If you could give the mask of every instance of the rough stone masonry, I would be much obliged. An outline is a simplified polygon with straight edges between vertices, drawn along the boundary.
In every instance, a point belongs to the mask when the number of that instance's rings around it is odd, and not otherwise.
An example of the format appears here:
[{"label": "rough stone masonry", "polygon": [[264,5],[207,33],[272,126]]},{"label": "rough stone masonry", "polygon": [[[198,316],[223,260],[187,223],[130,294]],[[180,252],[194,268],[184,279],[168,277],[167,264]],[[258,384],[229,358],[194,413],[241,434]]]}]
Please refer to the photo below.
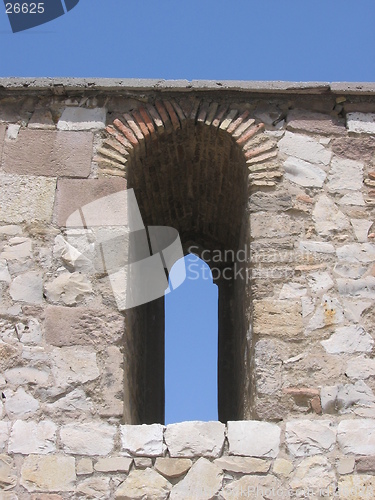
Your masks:
[{"label": "rough stone masonry", "polygon": [[[173,499],[312,498],[369,499],[375,497],[375,306],[375,86],[371,84],[117,80],[0,79],[0,500],[119,499]],[[168,225],[178,229],[185,252],[193,243],[202,256],[231,250],[235,261],[219,263],[233,271],[229,278],[219,277],[219,418],[218,422],[184,422],[163,426],[163,303],[149,304],[138,310],[119,311],[106,273],[95,268],[97,234],[89,229],[69,229],[66,218],[83,205],[127,188],[134,188],[145,225]],[[235,258],[246,250],[246,263]]]}]

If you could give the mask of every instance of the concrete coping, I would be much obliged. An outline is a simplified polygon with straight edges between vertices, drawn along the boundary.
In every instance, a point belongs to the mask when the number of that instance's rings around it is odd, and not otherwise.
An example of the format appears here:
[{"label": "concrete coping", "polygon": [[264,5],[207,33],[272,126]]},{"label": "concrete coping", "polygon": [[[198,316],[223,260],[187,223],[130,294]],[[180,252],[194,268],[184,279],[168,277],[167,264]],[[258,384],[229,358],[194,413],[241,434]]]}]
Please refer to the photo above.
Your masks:
[{"label": "concrete coping", "polygon": [[75,91],[111,91],[115,92],[128,91],[172,91],[179,92],[202,91],[237,91],[253,93],[294,94],[309,94],[313,95],[328,94],[375,95],[375,83],[369,82],[298,82],[276,81],[247,81],[225,80],[191,80],[138,79],[102,78],[24,78],[12,77],[10,78],[0,78],[0,92],[15,91],[42,91],[53,94],[65,94]]}]

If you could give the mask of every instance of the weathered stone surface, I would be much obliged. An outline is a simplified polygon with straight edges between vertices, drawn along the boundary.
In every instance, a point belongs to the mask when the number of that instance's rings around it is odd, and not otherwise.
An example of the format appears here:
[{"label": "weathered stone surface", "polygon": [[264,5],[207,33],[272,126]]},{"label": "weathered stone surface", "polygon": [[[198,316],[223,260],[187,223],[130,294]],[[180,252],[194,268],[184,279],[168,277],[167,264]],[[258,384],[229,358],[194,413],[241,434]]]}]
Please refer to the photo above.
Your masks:
[{"label": "weathered stone surface", "polygon": [[10,427],[10,422],[2,421],[0,421],[0,451],[2,451],[5,447],[9,437]]},{"label": "weathered stone surface", "polygon": [[[74,179],[59,179],[57,186],[57,194],[55,208],[55,216],[56,221],[59,226],[65,226],[67,220],[69,216],[78,209],[89,203],[106,196],[126,189],[127,184],[125,179],[120,178],[110,179],[88,179],[84,180]],[[1,219],[1,213],[0,211],[0,221]]]},{"label": "weathered stone surface", "polygon": [[75,486],[74,483],[76,479],[75,468],[75,461],[73,457],[68,457],[60,455],[43,456],[37,455],[29,455],[25,460],[22,466],[21,473],[21,485],[25,487],[29,492],[38,491],[73,491]]},{"label": "weathered stone surface", "polygon": [[340,499],[347,500],[368,500],[374,497],[375,485],[375,479],[373,475],[359,474],[361,475],[348,475],[340,479],[338,483],[338,494]]},{"label": "weathered stone surface", "polygon": [[[35,319],[32,318],[25,323],[17,323],[16,326],[17,335],[23,344],[32,345],[37,345],[41,343],[42,339],[42,335],[41,328],[39,322]],[[38,384],[42,383],[39,374],[38,380]]]},{"label": "weathered stone surface", "polygon": [[5,136],[6,130],[6,125],[4,124],[0,124],[0,161],[1,163],[3,149]]},{"label": "weathered stone surface", "polygon": [[316,204],[313,211],[313,218],[315,222],[316,230],[317,234],[324,236],[328,236],[333,233],[348,230],[350,226],[349,222],[345,215],[340,211],[338,209],[332,200],[325,195],[321,195]]},{"label": "weathered stone surface", "polygon": [[35,413],[40,407],[38,400],[29,394],[21,387],[19,387],[16,392],[9,390],[6,391],[5,410],[9,418],[13,419],[18,418],[23,419],[28,417]]},{"label": "weathered stone surface", "polygon": [[133,460],[132,458],[124,457],[111,457],[107,458],[100,458],[94,466],[94,470],[101,472],[129,472],[129,470]]},{"label": "weathered stone surface", "polygon": [[276,193],[266,193],[261,191],[253,193],[250,197],[250,210],[255,211],[282,211],[287,210],[292,208],[293,206],[292,196],[286,192]]},{"label": "weathered stone surface", "polygon": [[345,372],[346,376],[353,379],[358,379],[362,380],[370,377],[375,376],[375,358],[367,358],[363,356],[360,356],[349,360]]},{"label": "weathered stone surface", "polygon": [[165,433],[165,440],[171,457],[192,457],[196,456],[217,457],[221,454],[224,442],[225,425],[219,422],[201,422],[192,421],[167,425]]},{"label": "weathered stone surface", "polygon": [[280,428],[275,424],[258,421],[229,421],[228,427],[229,455],[241,455],[264,458],[270,457],[275,458],[279,452],[280,434]]},{"label": "weathered stone surface", "polygon": [[152,464],[152,459],[148,457],[135,457],[134,459],[134,463],[136,468],[145,469],[151,467],[152,467],[153,463]]},{"label": "weathered stone surface", "polygon": [[169,493],[172,487],[171,483],[161,475],[151,468],[143,470],[132,470],[126,479],[118,488],[115,493],[116,500],[142,500],[146,498],[150,500],[161,500],[169,498]]},{"label": "weathered stone surface", "polygon": [[0,255],[1,259],[24,261],[28,258],[32,258],[32,243],[31,239],[17,236],[9,240],[9,245],[5,246],[3,250]]},{"label": "weathered stone surface", "polygon": [[[53,253],[54,257],[60,259],[65,267],[71,272],[79,272],[90,273],[94,270],[94,266],[93,259],[87,257],[92,255],[91,254],[85,255],[62,237],[61,235],[57,235],[55,239],[55,243],[53,249]],[[87,246],[89,249],[89,244]]]},{"label": "weathered stone surface", "polygon": [[109,498],[110,492],[110,477],[92,477],[87,479],[86,479],[77,485],[77,492],[82,493],[88,498],[93,499],[100,499]]},{"label": "weathered stone surface", "polygon": [[286,427],[286,443],[290,452],[295,456],[299,457],[324,453],[331,451],[335,444],[336,440],[336,430],[330,421],[298,420],[287,422]]},{"label": "weathered stone surface", "polygon": [[10,369],[4,372],[4,376],[9,383],[15,385],[34,384],[42,387],[48,385],[49,372],[36,368],[28,367],[24,367],[18,367]]},{"label": "weathered stone surface", "polygon": [[250,219],[251,231],[251,235],[253,239],[262,238],[272,238],[277,237],[281,238],[295,234],[301,234],[303,230],[304,224],[302,220],[298,220],[287,215],[283,214],[278,214],[272,217],[270,217],[268,213],[261,212],[252,214]]},{"label": "weathered stone surface", "polygon": [[365,206],[365,202],[363,196],[361,192],[352,192],[344,195],[338,202],[339,205],[350,205]]},{"label": "weathered stone surface", "polygon": [[282,289],[279,295],[279,300],[292,299],[296,299],[305,296],[307,293],[307,289],[302,285],[298,283],[296,283],[291,282],[283,285]]},{"label": "weathered stone surface", "polygon": [[308,283],[310,287],[313,294],[320,294],[326,292],[335,285],[330,276],[327,272],[315,272],[308,275]]},{"label": "weathered stone surface", "polygon": [[35,271],[31,271],[20,275],[15,278],[10,285],[9,292],[13,300],[16,301],[26,302],[32,304],[39,304],[43,303],[43,277],[42,273]]},{"label": "weathered stone surface", "polygon": [[329,172],[327,185],[330,192],[339,192],[346,189],[356,191],[361,189],[363,185],[363,163],[353,160],[334,157],[331,162],[331,168]]},{"label": "weathered stone surface", "polygon": [[302,109],[294,109],[289,111],[287,119],[287,130],[300,131],[318,134],[321,135],[340,135],[345,133],[344,124],[335,117],[326,114],[313,112]]},{"label": "weathered stone surface", "polygon": [[60,431],[60,436],[65,452],[82,455],[107,455],[112,451],[114,444],[114,437],[116,433],[116,427],[110,425],[105,423],[91,422],[86,423],[74,423],[63,425]]},{"label": "weathered stone surface", "polygon": [[71,106],[65,108],[57,124],[57,128],[60,130],[68,130],[75,131],[82,130],[101,129],[105,128],[106,122],[106,108],[95,108],[91,109]]},{"label": "weathered stone surface", "polygon": [[94,309],[90,309],[83,307],[69,307],[48,305],[46,309],[46,313],[44,327],[46,341],[50,344],[58,347],[75,345],[106,344],[118,341],[122,336],[124,332],[124,316],[114,310],[106,308]]},{"label": "weathered stone surface", "polygon": [[299,249],[302,251],[314,252],[318,253],[331,254],[335,253],[335,247],[331,244],[332,243],[309,240],[303,240],[299,242]]},{"label": "weathered stone surface", "polygon": [[13,467],[13,461],[9,456],[5,455],[0,455],[0,498],[1,496],[1,491],[11,489],[16,486],[17,482],[17,476],[15,475],[16,471]]},{"label": "weathered stone surface", "polygon": [[360,473],[366,472],[370,472],[371,473],[375,472],[375,456],[362,456],[364,457],[359,457],[355,459],[351,456],[353,463],[353,469],[349,472],[352,472],[354,468],[354,464],[355,462],[356,471]]},{"label": "weathered stone surface", "polygon": [[82,133],[50,131],[44,130],[42,131],[23,129],[18,135],[17,139],[5,143],[2,166],[6,173],[41,176],[59,177],[63,176],[70,177],[88,177],[90,172],[91,164],[93,137],[91,133]]},{"label": "weathered stone surface", "polygon": [[346,454],[369,455],[375,455],[375,419],[357,419],[353,420],[344,420],[339,423],[337,433],[337,440],[342,450]]},{"label": "weathered stone surface", "polygon": [[368,234],[369,230],[373,223],[373,221],[364,219],[351,219],[350,221],[352,225],[357,239],[359,243],[364,243],[368,241]]},{"label": "weathered stone surface", "polygon": [[281,357],[273,341],[274,340],[262,339],[256,343],[255,350],[255,368],[257,376],[257,390],[259,394],[272,394],[279,390],[280,390],[282,381],[281,377],[282,361]]},{"label": "weathered stone surface", "polygon": [[11,278],[7,264],[6,260],[0,260],[0,282],[10,283],[11,282]]},{"label": "weathered stone surface", "polygon": [[192,465],[192,461],[190,459],[176,458],[162,457],[158,457],[155,462],[155,469],[161,474],[167,478],[176,478],[186,473],[190,469]]},{"label": "weathered stone surface", "polygon": [[346,136],[334,139],[331,144],[333,152],[337,155],[350,159],[356,160],[360,160],[365,163],[369,163],[372,161],[375,150],[375,138],[370,136],[354,137]]},{"label": "weathered stone surface", "polygon": [[163,453],[163,426],[159,424],[153,424],[149,425],[121,425],[121,433],[122,449],[135,455],[146,456],[161,456]]},{"label": "weathered stone surface", "polygon": [[258,475],[245,475],[245,476],[226,485],[221,492],[221,496],[226,500],[240,499],[245,498],[265,500],[276,498],[277,493],[280,498],[287,498],[288,492],[287,488],[283,488],[281,482],[275,477],[271,475],[266,476]]},{"label": "weathered stone surface", "polygon": [[8,448],[9,452],[27,455],[31,453],[46,454],[55,451],[56,447],[56,436],[57,426],[52,421],[44,420],[38,423],[32,421],[24,422],[26,421],[17,420],[12,427]]},{"label": "weathered stone surface", "polygon": [[92,460],[90,458],[86,457],[85,458],[77,459],[76,462],[76,474],[79,475],[86,475],[91,474],[94,472]]},{"label": "weathered stone surface", "polygon": [[[102,375],[100,381],[102,389],[102,396],[99,411],[101,416],[122,416],[124,411],[124,399],[123,395],[124,391],[124,372],[122,367],[124,360],[124,355],[117,346],[112,345],[105,350],[104,357],[104,361],[102,371]],[[100,334],[104,333],[100,329]],[[112,326],[110,322],[108,326]]]},{"label": "weathered stone surface", "polygon": [[301,186],[308,187],[322,187],[327,175],[324,170],[310,162],[307,162],[298,158],[289,157],[284,163],[283,165],[285,172],[285,177],[291,181]]},{"label": "weathered stone surface", "polygon": [[346,295],[355,296],[372,299],[375,299],[375,277],[371,276],[366,276],[365,278],[357,279],[337,279],[338,290],[341,295]]},{"label": "weathered stone surface", "polygon": [[284,136],[279,142],[278,144],[280,152],[286,155],[301,159],[318,165],[328,165],[333,154],[320,143],[311,137],[287,131]]},{"label": "weathered stone surface", "polygon": [[271,462],[263,459],[249,457],[231,456],[225,456],[215,460],[214,463],[223,470],[231,472],[247,474],[256,473],[267,473],[270,468]]},{"label": "weathered stone surface", "polygon": [[352,326],[337,328],[330,338],[321,342],[321,343],[326,351],[331,354],[345,353],[366,352],[371,351],[374,343],[373,338],[362,328],[353,324]]},{"label": "weathered stone surface", "polygon": [[375,113],[366,113],[352,112],[347,114],[346,118],[347,120],[347,127],[349,132],[357,133],[360,134],[364,133],[369,134],[375,134]]},{"label": "weathered stone surface", "polygon": [[50,110],[42,108],[36,108],[33,114],[28,123],[28,128],[33,129],[38,129],[51,130],[55,129],[55,125]]},{"label": "weathered stone surface", "polygon": [[69,347],[54,348],[50,354],[52,362],[52,373],[55,379],[56,385],[63,388],[67,387],[71,384],[78,383],[84,383],[97,378],[100,374],[96,361],[96,352],[91,348],[80,346],[73,346]]},{"label": "weathered stone surface", "polygon": [[222,478],[223,476],[221,468],[209,461],[205,458],[201,457],[191,468],[185,477],[178,484],[174,486],[169,498],[172,500],[184,500],[188,498],[198,498],[204,500],[208,500],[214,498],[222,486]]},{"label": "weathered stone surface", "polygon": [[60,275],[51,282],[47,283],[45,286],[45,292],[48,300],[55,303],[62,302],[67,305],[75,305],[78,303],[83,301],[86,296],[92,293],[92,286],[88,279],[83,275],[77,272],[72,273],[64,273]]},{"label": "weathered stone surface", "polygon": [[357,279],[362,277],[366,273],[368,269],[368,265],[358,263],[358,261],[352,261],[340,260],[335,264],[334,269],[334,273],[339,276],[345,278],[350,278]]},{"label": "weathered stone surface", "polygon": [[375,261],[375,245],[371,243],[353,243],[351,244],[345,245],[337,249],[336,253],[338,258],[350,262],[358,262],[369,263]]},{"label": "weathered stone surface", "polygon": [[300,302],[290,300],[287,304],[284,300],[277,301],[275,300],[254,300],[253,303],[254,310],[253,321],[254,330],[257,334],[261,335],[284,336],[290,338],[299,338],[303,331],[303,325]]},{"label": "weathered stone surface", "polygon": [[314,315],[310,319],[307,325],[307,330],[308,332],[312,331],[329,326],[342,323],[344,320],[344,312],[343,308],[336,298],[332,298],[327,295],[323,295],[320,302],[316,308]]},{"label": "weathered stone surface", "polygon": [[293,490],[310,491],[310,496],[313,498],[318,498],[323,495],[329,497],[334,494],[336,477],[334,472],[326,457],[322,456],[316,456],[312,457],[308,457],[299,464],[289,484]]},{"label": "weathered stone surface", "polygon": [[272,472],[278,476],[282,476],[289,477],[294,468],[293,464],[294,463],[289,460],[282,458],[277,458],[274,462]]},{"label": "weathered stone surface", "polygon": [[45,410],[49,412],[57,411],[70,412],[78,411],[81,416],[82,412],[86,412],[93,411],[94,406],[90,398],[87,397],[85,391],[79,388],[76,388],[65,396],[52,403],[45,406]]},{"label": "weathered stone surface", "polygon": [[355,465],[355,458],[353,457],[343,457],[342,459],[341,457],[337,465],[337,471],[340,475],[349,474],[353,472]]}]

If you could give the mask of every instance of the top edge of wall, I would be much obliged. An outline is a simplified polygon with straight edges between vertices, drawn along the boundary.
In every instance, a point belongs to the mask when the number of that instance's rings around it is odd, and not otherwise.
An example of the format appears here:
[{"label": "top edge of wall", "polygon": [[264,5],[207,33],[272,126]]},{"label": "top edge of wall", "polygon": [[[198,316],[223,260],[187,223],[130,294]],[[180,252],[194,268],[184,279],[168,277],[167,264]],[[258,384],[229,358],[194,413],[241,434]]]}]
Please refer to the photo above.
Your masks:
[{"label": "top edge of wall", "polygon": [[9,78],[0,78],[0,91],[42,91],[53,94],[66,94],[76,91],[109,91],[113,92],[132,91],[174,91],[180,92],[203,91],[236,91],[254,93],[299,94],[309,94],[313,95],[328,94],[375,95],[375,83],[371,82],[298,82],[276,81],[247,81],[225,80],[191,80],[136,79],[96,78],[23,78],[11,77]]}]

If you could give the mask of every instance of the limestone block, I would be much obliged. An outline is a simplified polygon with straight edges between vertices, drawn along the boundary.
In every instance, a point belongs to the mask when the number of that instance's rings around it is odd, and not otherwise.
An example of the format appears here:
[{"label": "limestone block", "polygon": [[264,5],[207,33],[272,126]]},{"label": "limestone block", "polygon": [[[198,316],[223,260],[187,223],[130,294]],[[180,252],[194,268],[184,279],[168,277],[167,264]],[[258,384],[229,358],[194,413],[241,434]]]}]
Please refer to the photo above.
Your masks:
[{"label": "limestone block", "polygon": [[34,384],[43,387],[48,386],[49,372],[39,369],[25,366],[23,367],[18,367],[7,370],[4,373],[5,378],[10,384],[15,385]]},{"label": "limestone block", "polygon": [[270,457],[275,458],[279,452],[280,436],[280,428],[275,424],[258,421],[229,421],[228,427],[229,455],[241,455],[264,458]]},{"label": "limestone block", "polygon": [[286,191],[268,193],[259,191],[254,193],[250,197],[249,202],[250,210],[260,212],[258,211],[263,211],[282,212],[292,208],[293,206],[292,196]]},{"label": "limestone block", "polygon": [[301,109],[294,109],[289,111],[287,119],[287,130],[300,131],[330,136],[333,135],[340,135],[345,133],[344,125],[338,120],[329,115],[324,114]]},{"label": "limestone block", "polygon": [[365,278],[357,279],[343,279],[339,278],[336,280],[337,282],[339,293],[342,295],[347,295],[360,297],[364,298],[375,299],[375,277],[371,276],[366,276]]},{"label": "limestone block", "polygon": [[338,483],[338,493],[340,500],[368,500],[374,498],[375,484],[375,479],[373,475],[363,474],[355,474],[351,475],[348,475],[340,479]]},{"label": "limestone block", "polygon": [[343,413],[345,409],[349,408],[354,405],[367,406],[371,406],[375,403],[375,398],[373,393],[370,387],[363,381],[359,379],[355,384],[351,384],[339,385],[336,400],[336,407]]},{"label": "limestone block", "polygon": [[282,476],[289,477],[294,468],[293,464],[294,463],[289,460],[282,458],[277,458],[274,462],[272,472],[278,476]]},{"label": "limestone block", "polygon": [[310,273],[307,278],[310,287],[313,294],[318,294],[326,292],[335,285],[330,276],[327,272],[321,272],[317,271],[319,272]]},{"label": "limestone block", "polygon": [[107,458],[100,458],[94,466],[94,470],[101,472],[129,472],[130,467],[133,461],[133,458],[123,457],[111,457]]},{"label": "limestone block", "polygon": [[120,427],[121,431],[122,449],[137,456],[161,456],[163,453],[163,433],[164,427],[159,424],[153,424],[149,425],[123,425]]},{"label": "limestone block", "polygon": [[100,374],[96,360],[96,352],[91,348],[80,346],[72,346],[68,347],[55,348],[51,351],[52,369],[52,373],[55,379],[56,385],[63,388],[75,383],[79,383],[81,384],[98,378]]},{"label": "limestone block", "polygon": [[290,488],[296,490],[309,491],[316,494],[311,498],[318,498],[323,495],[318,494],[322,490],[327,498],[332,498],[335,491],[335,486],[336,476],[328,460],[325,456],[313,456],[305,459],[298,465],[294,474],[290,482]]},{"label": "limestone block", "polygon": [[354,468],[354,461],[355,463],[355,467],[357,472],[361,473],[366,472],[373,473],[375,469],[375,457],[373,456],[363,456],[355,459],[351,457],[353,463],[353,467],[350,472],[352,472]]},{"label": "limestone block", "polygon": [[6,398],[5,403],[5,410],[9,418],[12,419],[16,418],[23,419],[28,417],[35,413],[39,408],[39,403],[34,397],[29,394],[21,387],[19,387],[16,392],[9,390],[5,391]]},{"label": "limestone block", "polygon": [[279,390],[280,390],[282,381],[281,377],[282,363],[281,355],[276,346],[273,340],[261,339],[256,343],[255,350],[255,361],[257,378],[256,382],[257,386],[257,392],[260,394],[272,394]]},{"label": "limestone block", "polygon": [[152,459],[147,457],[137,457],[135,458],[134,459],[134,463],[136,468],[146,469],[147,468],[152,467],[153,463],[152,464]]},{"label": "limestone block", "polygon": [[[124,361],[124,357],[123,354],[118,347],[112,345],[107,348],[104,353],[104,363],[101,380],[102,394],[99,411],[100,415],[105,416],[122,416],[124,408],[123,407],[124,403],[123,399],[124,387],[124,374],[122,366]],[[99,334],[103,334],[101,330]]]},{"label": "limestone block", "polygon": [[347,121],[347,127],[349,132],[360,134],[364,133],[367,134],[375,134],[375,113],[369,113],[351,112],[353,113],[348,113],[346,117]]},{"label": "limestone block", "polygon": [[308,187],[322,187],[327,176],[326,172],[316,165],[297,158],[290,157],[284,162],[283,166],[285,171],[285,177],[292,182],[301,186]]},{"label": "limestone block", "polygon": [[341,197],[338,201],[338,204],[341,205],[365,206],[366,204],[364,200],[363,196],[361,192],[350,192]]},{"label": "limestone block", "polygon": [[73,491],[75,487],[74,483],[76,479],[75,468],[75,461],[73,457],[68,457],[60,455],[41,456],[39,455],[29,455],[25,460],[22,466],[21,473],[21,485],[25,487],[29,492],[38,491]]},{"label": "limestone block", "polygon": [[86,458],[77,459],[76,464],[76,474],[79,475],[88,475],[93,473],[94,472],[92,460],[90,458],[84,457]]},{"label": "limestone block", "polygon": [[369,230],[373,223],[373,221],[364,219],[350,219],[350,221],[353,227],[358,242],[363,243],[368,241],[368,234]]},{"label": "limestone block", "polygon": [[[64,346],[81,345],[95,345],[102,344],[106,345],[111,344],[120,340],[124,333],[124,316],[119,313],[115,310],[103,307],[99,309],[90,309],[86,307],[69,307],[48,305],[46,310],[44,327],[46,342],[52,345],[60,347]],[[116,363],[116,370],[120,368]],[[112,363],[116,360],[112,359]]]},{"label": "limestone block", "polygon": [[43,303],[43,277],[42,273],[35,271],[31,271],[22,274],[16,277],[12,282],[9,288],[9,292],[13,300],[16,301],[26,302],[32,304],[39,304]]},{"label": "limestone block", "polygon": [[297,299],[306,295],[307,293],[307,289],[302,285],[298,283],[296,283],[290,282],[283,285],[282,289],[279,295],[279,299],[281,300],[290,299]]},{"label": "limestone block", "polygon": [[94,410],[94,406],[90,398],[87,397],[85,391],[79,388],[76,388],[65,396],[60,398],[56,401],[54,403],[46,404],[45,407],[47,411],[54,411],[58,410],[66,412],[72,412],[77,411],[80,415],[84,412],[89,412]]},{"label": "limestone block", "polygon": [[55,303],[62,302],[67,305],[75,305],[83,301],[86,296],[92,293],[92,286],[88,279],[83,275],[77,272],[72,273],[64,273],[45,285],[45,292],[48,300]]},{"label": "limestone block", "polygon": [[331,168],[329,172],[327,185],[330,192],[339,192],[343,190],[350,190],[357,191],[361,189],[363,185],[363,163],[357,161],[335,157],[333,157],[331,163]]},{"label": "limestone block", "polygon": [[112,451],[114,444],[114,439],[116,432],[116,427],[105,423],[95,422],[91,422],[87,423],[73,423],[62,426],[60,433],[60,437],[65,451],[68,453],[83,455],[107,455]]},{"label": "limestone block", "polygon": [[240,499],[244,498],[266,500],[276,498],[287,498],[288,493],[287,488],[283,488],[281,483],[275,476],[269,475],[264,476],[262,475],[246,475],[238,479],[233,481],[225,486],[220,495],[226,500]]},{"label": "limestone block", "polygon": [[225,430],[225,425],[220,422],[205,422],[192,421],[167,425],[165,433],[165,440],[171,457],[192,457],[197,456],[216,457],[220,456],[224,444]]},{"label": "limestone block", "polygon": [[20,453],[25,455],[32,454],[47,454],[55,451],[56,447],[56,436],[57,426],[52,421],[44,420],[38,423],[33,421],[24,422],[26,421],[17,420],[12,427],[8,448],[9,452],[14,453]]},{"label": "limestone block", "polygon": [[10,283],[11,282],[11,278],[7,264],[6,260],[2,260],[1,258],[0,263],[0,282]]},{"label": "limestone block", "polygon": [[357,419],[353,420],[343,420],[338,424],[337,439],[338,443],[342,451],[346,454],[369,455],[375,455],[375,419]]},{"label": "limestone block", "polygon": [[337,257],[341,260],[345,260],[351,262],[356,262],[369,263],[375,261],[375,245],[371,243],[354,243],[345,245],[337,249]]},{"label": "limestone block", "polygon": [[33,129],[38,129],[51,130],[55,129],[55,125],[50,110],[42,108],[37,108],[34,112],[28,123],[28,128]]},{"label": "limestone block", "polygon": [[357,279],[362,277],[368,270],[368,266],[365,264],[361,264],[357,261],[349,262],[341,260],[336,263],[334,267],[334,273],[339,276],[345,278]]},{"label": "limestone block", "polygon": [[216,465],[205,458],[201,457],[191,468],[185,477],[176,485],[173,488],[170,495],[170,500],[184,500],[188,498],[194,498],[204,500],[209,500],[215,497],[222,486],[223,473],[221,468]]},{"label": "limestone block", "polygon": [[40,130],[22,129],[18,135],[17,139],[5,143],[3,155],[3,168],[5,172],[10,173],[25,175],[60,177],[88,177],[90,171],[91,165],[93,137],[92,133],[86,132],[67,132]]},{"label": "limestone block", "polygon": [[1,496],[1,491],[10,489],[16,486],[17,482],[16,470],[14,470],[13,461],[9,456],[5,455],[0,455],[0,494]]},{"label": "limestone block", "polygon": [[349,230],[350,226],[348,219],[337,207],[334,202],[325,195],[321,195],[318,199],[313,211],[313,217],[315,224],[317,234],[324,236],[329,236],[333,233]]},{"label": "limestone block", "polygon": [[3,250],[0,254],[0,258],[10,260],[15,260],[23,262],[28,258],[32,258],[32,243],[31,239],[17,236],[10,239],[9,241],[9,245],[5,246]]},{"label": "limestone block", "polygon": [[95,108],[91,109],[71,106],[64,109],[60,118],[57,124],[57,128],[60,130],[68,130],[73,131],[97,129],[101,129],[105,128],[106,122],[106,108]]},{"label": "limestone block", "polygon": [[161,474],[167,478],[176,478],[186,473],[190,469],[192,465],[192,461],[190,459],[176,458],[162,457],[158,457],[155,462],[155,469]]},{"label": "limestone block", "polygon": [[4,450],[6,446],[9,437],[10,427],[10,422],[2,421],[0,419],[0,451]]},{"label": "limestone block", "polygon": [[351,326],[336,328],[335,334],[334,332],[329,339],[320,342],[326,351],[331,354],[345,353],[366,352],[371,351],[374,343],[373,338],[362,328],[356,325]]},{"label": "limestone block", "polygon": [[375,376],[375,358],[367,358],[363,356],[358,356],[360,357],[353,358],[348,361],[347,366],[345,371],[345,375],[350,378],[363,380],[373,376]]},{"label": "limestone block", "polygon": [[94,499],[98,499],[109,498],[110,490],[110,477],[92,477],[80,482],[77,486],[76,491],[85,495],[86,495],[86,498]]},{"label": "limestone block", "polygon": [[149,500],[161,500],[169,498],[169,493],[172,487],[170,482],[151,468],[148,468],[144,470],[132,470],[126,479],[118,488],[115,493],[115,500],[142,500],[146,498]]},{"label": "limestone block", "polygon": [[11,224],[3,226],[0,226],[0,237],[3,238],[5,237],[6,238],[9,236],[15,236],[22,233],[22,228],[19,226]]},{"label": "limestone block", "polygon": [[255,239],[260,238],[279,238],[288,237],[294,234],[302,234],[304,227],[303,221],[298,220],[285,214],[275,214],[274,216],[270,217],[268,212],[251,213],[250,222],[251,237]]},{"label": "limestone block", "polygon": [[[308,332],[336,324],[341,324],[344,320],[344,312],[343,308],[337,299],[331,297],[327,295],[323,295],[321,299],[320,303],[317,307],[314,314],[309,321],[307,327]],[[319,286],[319,283],[316,284]]]},{"label": "limestone block", "polygon": [[336,430],[330,421],[326,420],[325,421],[321,420],[317,421],[304,419],[306,420],[298,420],[287,422],[286,427],[286,443],[289,450],[293,455],[298,457],[325,453],[332,450],[336,442]]},{"label": "limestone block", "polygon": [[[337,465],[337,472],[341,475],[353,473],[355,465],[356,462],[354,457],[344,457],[339,460],[339,461]],[[361,472],[358,468],[357,469],[358,472]]]},{"label": "limestone block", "polygon": [[[16,326],[17,335],[22,343],[24,344],[37,345],[41,343],[42,339],[42,335],[41,328],[39,322],[35,319],[31,318],[26,324],[22,323],[17,323]],[[40,378],[37,379],[40,380]]]},{"label": "limestone block", "polygon": [[[89,258],[67,241],[60,235],[56,235],[55,242],[53,249],[53,253],[54,257],[60,259],[66,268],[71,272],[78,272],[91,273],[94,269],[94,265],[92,259]],[[87,254],[91,257],[91,253]]]},{"label": "limestone block", "polygon": [[279,151],[285,155],[290,156],[313,163],[317,165],[328,165],[331,159],[332,153],[319,142],[311,137],[287,131],[282,139],[278,142]]},{"label": "limestone block", "polygon": [[330,243],[318,241],[307,240],[305,241],[300,241],[299,244],[299,250],[302,251],[314,252],[318,253],[331,254],[335,253],[335,249],[333,245]]},{"label": "limestone block", "polygon": [[303,332],[303,324],[301,310],[301,305],[300,301],[294,301],[290,300],[287,302],[283,300],[278,301],[266,299],[264,300],[253,300],[254,311],[253,318],[253,324],[254,332],[259,335],[267,335],[280,336],[291,338],[300,338]]},{"label": "limestone block", "polygon": [[0,210],[0,221],[7,223],[34,222],[32,221],[51,222],[56,186],[56,179],[43,177],[21,176],[5,174],[0,173],[0,197],[1,201]]},{"label": "limestone block", "polygon": [[221,468],[223,470],[230,472],[247,474],[262,473],[267,473],[270,468],[271,462],[263,459],[254,458],[250,457],[230,456],[225,456],[214,460],[214,464]]}]

